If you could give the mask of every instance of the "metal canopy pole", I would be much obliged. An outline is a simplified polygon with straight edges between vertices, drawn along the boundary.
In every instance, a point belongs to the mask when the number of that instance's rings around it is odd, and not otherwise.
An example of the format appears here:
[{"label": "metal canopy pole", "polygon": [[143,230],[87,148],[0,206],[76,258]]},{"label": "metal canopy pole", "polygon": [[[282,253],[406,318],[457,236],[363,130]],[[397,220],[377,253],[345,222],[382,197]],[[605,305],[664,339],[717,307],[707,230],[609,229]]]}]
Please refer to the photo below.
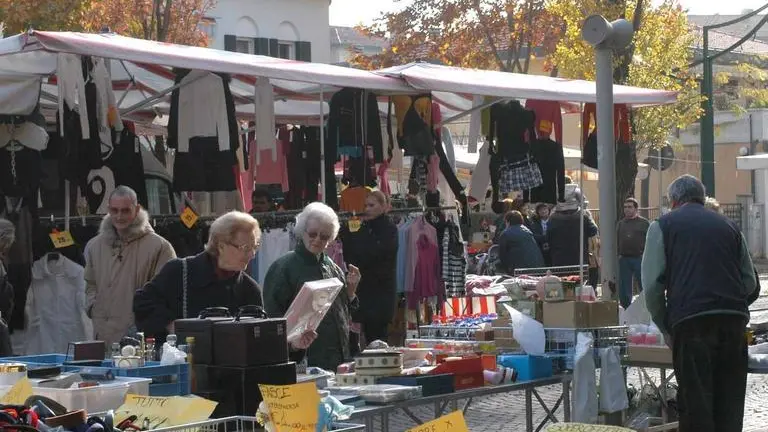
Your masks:
[{"label": "metal canopy pole", "polygon": [[[324,204],[328,202],[326,195],[326,182],[329,180],[326,178],[325,155],[325,136],[324,113],[324,95],[323,86],[321,85],[319,90],[320,110],[320,145],[321,183],[321,200]],[[335,181],[335,175],[334,177],[334,183]]]},{"label": "metal canopy pole", "polygon": [[593,15],[586,19],[582,29],[582,38],[595,47],[596,63],[597,136],[598,146],[600,228],[602,267],[602,299],[609,299],[616,284],[618,263],[616,230],[617,216],[615,156],[613,88],[613,50],[626,48],[631,42],[634,32],[631,23],[623,19],[610,22],[600,15]]}]

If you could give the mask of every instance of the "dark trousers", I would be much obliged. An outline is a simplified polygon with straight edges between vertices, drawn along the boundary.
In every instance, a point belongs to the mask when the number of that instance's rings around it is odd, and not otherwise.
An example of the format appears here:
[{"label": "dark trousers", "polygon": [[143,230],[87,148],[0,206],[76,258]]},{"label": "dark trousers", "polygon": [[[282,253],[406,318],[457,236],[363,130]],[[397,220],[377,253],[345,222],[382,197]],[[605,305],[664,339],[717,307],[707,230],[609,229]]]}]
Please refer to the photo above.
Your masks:
[{"label": "dark trousers", "polygon": [[679,388],[677,395],[680,432],[742,432],[748,363],[745,333],[746,317],[726,314],[695,317],[685,320],[676,325],[672,332],[674,369]]},{"label": "dark trousers", "polygon": [[641,276],[641,271],[642,257],[637,257],[621,256],[619,259],[619,297],[621,306],[625,309],[632,303],[633,293],[633,281],[637,279],[642,291]]}]

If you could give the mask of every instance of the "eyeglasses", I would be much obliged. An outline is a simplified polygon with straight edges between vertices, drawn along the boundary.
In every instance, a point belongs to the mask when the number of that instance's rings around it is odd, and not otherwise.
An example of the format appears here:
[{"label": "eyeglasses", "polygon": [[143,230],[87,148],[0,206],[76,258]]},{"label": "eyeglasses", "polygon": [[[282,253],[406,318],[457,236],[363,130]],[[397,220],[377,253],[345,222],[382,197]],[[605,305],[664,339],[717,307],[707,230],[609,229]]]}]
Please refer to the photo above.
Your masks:
[{"label": "eyeglasses", "polygon": [[312,240],[313,240],[319,237],[320,241],[327,242],[331,239],[331,235],[329,234],[314,232],[307,232],[307,236]]},{"label": "eyeglasses", "polygon": [[253,244],[245,244],[239,245],[232,243],[226,243],[229,245],[233,247],[239,251],[245,253],[252,253],[256,251],[259,247],[260,245],[259,243]]}]

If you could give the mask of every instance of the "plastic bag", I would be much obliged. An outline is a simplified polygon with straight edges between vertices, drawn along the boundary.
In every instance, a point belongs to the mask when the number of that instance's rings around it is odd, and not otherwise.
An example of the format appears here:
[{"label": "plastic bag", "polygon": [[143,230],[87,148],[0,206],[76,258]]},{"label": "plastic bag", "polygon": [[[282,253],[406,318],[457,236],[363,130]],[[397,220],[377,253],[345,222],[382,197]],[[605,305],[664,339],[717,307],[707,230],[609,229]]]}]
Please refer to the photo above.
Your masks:
[{"label": "plastic bag", "polygon": [[597,422],[598,418],[598,410],[597,389],[593,348],[593,338],[592,333],[582,332],[577,335],[577,342],[575,348],[575,355],[573,375],[572,408],[572,421],[578,423],[584,423],[593,424]]},{"label": "plastic bag", "polygon": [[651,317],[646,305],[645,295],[642,293],[636,296],[630,306],[625,310],[620,308],[620,321],[621,325],[643,324],[647,325],[651,324]]},{"label": "plastic bag", "polygon": [[618,347],[609,347],[600,350],[600,389],[599,406],[601,412],[611,413],[626,410],[629,405],[622,366]]},{"label": "plastic bag", "polygon": [[187,354],[177,348],[172,346],[166,342],[163,346],[161,358],[161,366],[169,365],[182,364],[186,362]]},{"label": "plastic bag", "polygon": [[513,329],[513,337],[519,344],[527,354],[536,355],[543,355],[545,350],[545,334],[543,325],[537,321],[529,317],[508,305],[504,303],[504,307],[509,313]]}]

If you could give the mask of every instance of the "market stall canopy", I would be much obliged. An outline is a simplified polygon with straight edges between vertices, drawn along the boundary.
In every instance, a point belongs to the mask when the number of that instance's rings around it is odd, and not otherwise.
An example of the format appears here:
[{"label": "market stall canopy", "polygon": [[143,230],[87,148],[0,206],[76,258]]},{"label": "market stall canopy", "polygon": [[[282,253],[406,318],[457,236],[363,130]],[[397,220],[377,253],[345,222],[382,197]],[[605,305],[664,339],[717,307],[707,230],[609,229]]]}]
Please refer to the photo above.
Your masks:
[{"label": "market stall canopy", "polygon": [[[405,79],[412,87],[423,91],[456,93],[506,98],[548,100],[587,103],[596,101],[596,85],[593,81],[575,80],[544,76],[462,68],[420,62],[378,70],[376,73],[383,76]],[[677,92],[657,90],[628,86],[614,85],[614,103],[636,106],[671,104],[677,102]]]},{"label": "market stall canopy", "polygon": [[144,64],[160,65],[169,67],[200,70],[310,84],[305,90],[319,91],[319,86],[329,86],[325,91],[334,92],[333,87],[340,88],[350,85],[384,93],[401,94],[414,93],[413,89],[401,79],[388,77],[366,71],[319,63],[312,63],[198,47],[173,44],[127,37],[114,34],[92,34],[71,32],[32,31],[0,40],[0,71],[13,71],[46,75],[54,74],[56,67],[56,53],[67,53],[93,56]]}]

